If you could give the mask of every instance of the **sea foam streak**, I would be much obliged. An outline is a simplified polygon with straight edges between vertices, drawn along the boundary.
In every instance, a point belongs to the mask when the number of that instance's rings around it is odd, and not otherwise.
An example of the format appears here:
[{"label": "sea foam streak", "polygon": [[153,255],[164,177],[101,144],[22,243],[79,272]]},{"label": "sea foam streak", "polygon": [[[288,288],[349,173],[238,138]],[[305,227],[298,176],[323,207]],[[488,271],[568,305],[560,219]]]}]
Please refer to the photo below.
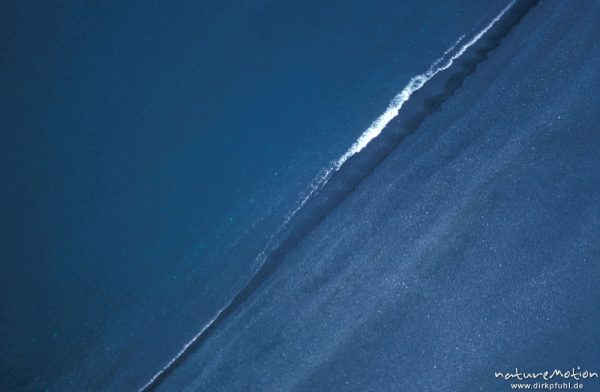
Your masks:
[{"label": "sea foam streak", "polygon": [[[340,169],[348,159],[362,150],[374,139],[379,136],[388,123],[396,117],[403,106],[409,99],[414,92],[420,89],[432,78],[440,72],[448,68],[470,47],[474,44],[501,19],[506,12],[512,7],[516,0],[512,0],[495,18],[476,35],[454,52],[452,51],[463,41],[464,35],[459,38],[440,58],[436,59],[427,72],[413,77],[400,93],[393,98],[388,107],[359,137],[344,154],[336,160],[314,180],[296,208],[289,213],[280,228],[271,239],[265,248],[257,257],[258,271],[262,267],[277,236],[296,214],[308,201],[318,191],[328,182],[332,175]],[[224,307],[220,309],[212,319],[190,340],[184,345],[180,351],[139,390],[140,392],[149,390],[161,376],[179,360],[195,342],[199,340],[224,311],[230,307],[235,299],[244,289],[243,287]]]},{"label": "sea foam streak", "polygon": [[[398,113],[402,105],[416,89],[409,92],[413,79],[409,83],[391,102],[386,111],[375,120],[369,127],[345,153],[339,158],[331,163],[329,167],[321,171],[310,184],[306,192],[302,195],[298,204],[286,217],[280,228],[285,227],[289,222],[317,191],[323,188],[333,174],[340,169],[346,160],[361,150],[372,140],[380,134],[385,127]],[[435,67],[441,63],[446,57],[463,39],[463,34],[459,39],[440,56],[430,67],[427,73],[434,72]],[[397,100],[403,97],[406,97],[403,102],[398,105]],[[281,230],[276,231],[278,234]]]},{"label": "sea foam streak", "polygon": [[301,199],[297,207],[288,214],[283,224],[284,227],[292,218],[308,201],[314,194],[324,186],[335,172],[339,170],[348,159],[362,150],[374,139],[380,134],[390,121],[397,117],[401,108],[409,99],[413,93],[421,88],[432,78],[440,72],[450,67],[454,62],[458,58],[470,47],[474,44],[501,19],[504,14],[512,7],[516,0],[512,0],[488,25],[470,40],[462,46],[448,58],[447,57],[463,39],[464,35],[462,36],[436,60],[424,74],[420,74],[412,78],[402,91],[393,98],[385,112],[378,117],[359,137],[345,153],[332,163],[330,167],[322,172],[311,184],[308,191]]},{"label": "sea foam streak", "polygon": [[463,39],[464,35],[438,59],[434,62],[427,72],[413,77],[401,92],[395,96],[384,113],[377,118],[371,125],[341,157],[335,162],[333,167],[335,171],[339,170],[344,163],[352,156],[364,149],[372,140],[378,136],[391,120],[395,118],[404,104],[410,97],[413,93],[423,87],[427,81],[428,81],[440,72],[450,67],[456,59],[460,57],[463,53],[483,36],[508,10],[513,5],[516,0],[513,0],[482,30],[452,55],[449,59],[444,62],[445,58],[454,48]]}]

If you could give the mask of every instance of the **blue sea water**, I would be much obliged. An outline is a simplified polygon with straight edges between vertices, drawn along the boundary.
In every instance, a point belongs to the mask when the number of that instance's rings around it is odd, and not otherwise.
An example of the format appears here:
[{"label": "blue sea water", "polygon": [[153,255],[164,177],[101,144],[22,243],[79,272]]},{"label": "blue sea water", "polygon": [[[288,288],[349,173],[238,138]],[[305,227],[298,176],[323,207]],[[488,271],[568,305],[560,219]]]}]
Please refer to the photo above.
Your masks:
[{"label": "blue sea water", "polygon": [[[2,284],[0,385],[6,390],[137,390],[150,380],[259,273],[261,278],[201,344],[195,344],[156,387],[166,390],[433,390],[502,390],[492,372],[523,365],[545,367],[598,366],[598,212],[597,138],[593,129],[598,87],[598,3],[543,1],[508,23],[495,40],[484,37],[454,65],[412,96],[401,115],[387,126],[378,140],[347,163],[280,234],[293,239],[283,253],[278,247],[278,267],[260,275],[265,246],[310,190],[310,184],[346,151],[414,76],[421,74],[464,34],[454,52],[484,29],[509,3],[504,1],[358,2],[183,2],[171,4],[158,2],[53,4],[9,3],[2,6],[2,137]],[[394,129],[412,131],[396,137]]]}]

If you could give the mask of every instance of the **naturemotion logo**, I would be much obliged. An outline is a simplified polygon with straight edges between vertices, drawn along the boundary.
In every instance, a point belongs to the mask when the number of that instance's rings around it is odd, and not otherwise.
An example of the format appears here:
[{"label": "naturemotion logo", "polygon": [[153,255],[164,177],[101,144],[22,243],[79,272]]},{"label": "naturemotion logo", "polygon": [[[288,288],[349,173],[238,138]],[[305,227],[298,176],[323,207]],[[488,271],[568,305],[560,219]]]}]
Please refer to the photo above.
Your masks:
[{"label": "naturemotion logo", "polygon": [[596,371],[583,370],[579,367],[563,370],[564,369],[545,370],[537,372],[528,372],[520,370],[516,367],[514,371],[505,372],[497,371],[494,372],[495,378],[507,381],[512,381],[510,385],[510,389],[518,390],[522,389],[531,390],[581,390],[585,387],[580,381],[600,378]]}]

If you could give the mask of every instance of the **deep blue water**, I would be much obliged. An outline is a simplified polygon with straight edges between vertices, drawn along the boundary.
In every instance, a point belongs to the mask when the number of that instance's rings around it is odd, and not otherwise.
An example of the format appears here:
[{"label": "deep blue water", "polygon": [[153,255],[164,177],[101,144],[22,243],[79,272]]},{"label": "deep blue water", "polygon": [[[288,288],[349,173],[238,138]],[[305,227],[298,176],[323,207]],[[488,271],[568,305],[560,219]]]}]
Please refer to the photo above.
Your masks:
[{"label": "deep blue water", "polygon": [[173,365],[157,387],[166,390],[254,391],[411,390],[508,390],[492,373],[523,366],[538,369],[580,366],[600,371],[599,238],[598,116],[599,2],[520,1],[468,50],[411,96],[396,119],[365,149],[348,160],[280,231],[315,179],[341,157],[415,75],[423,74],[459,37],[464,36],[445,61],[491,23],[508,1],[292,2],[259,1],[44,4],[11,2],[1,6],[2,139],[0,157],[2,172],[0,386],[7,390],[136,390],[145,385],[223,308],[222,318]]}]

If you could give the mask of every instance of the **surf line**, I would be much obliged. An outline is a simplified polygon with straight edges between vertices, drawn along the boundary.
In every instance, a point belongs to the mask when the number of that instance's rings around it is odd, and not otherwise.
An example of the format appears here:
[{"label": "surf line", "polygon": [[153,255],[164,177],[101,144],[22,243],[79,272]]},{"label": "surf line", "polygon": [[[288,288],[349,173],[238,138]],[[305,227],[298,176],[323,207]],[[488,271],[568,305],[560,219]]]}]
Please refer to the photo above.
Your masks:
[{"label": "surf line", "polygon": [[448,58],[447,57],[464,38],[464,34],[438,58],[435,60],[427,71],[412,78],[399,94],[393,98],[387,108],[358,138],[345,153],[332,163],[330,167],[319,175],[312,183],[308,191],[298,204],[298,205],[285,219],[283,225],[287,224],[299,210],[303,208],[310,198],[324,186],[335,172],[339,171],[344,164],[348,159],[361,151],[374,139],[381,134],[383,130],[393,119],[397,117],[402,107],[410,98],[413,93],[420,89],[431,79],[440,72],[449,68],[454,62],[458,58],[490,30],[504,15],[514,4],[518,0],[513,0],[496,15],[492,21]]},{"label": "surf line", "polygon": [[300,199],[298,204],[286,217],[281,227],[287,225],[299,210],[303,208],[311,197],[323,187],[334,173],[340,170],[343,164],[353,155],[359,152],[372,140],[381,133],[386,126],[393,118],[397,116],[404,102],[406,102],[412,93],[417,90],[409,91],[413,86],[415,79],[421,76],[424,77],[430,74],[434,76],[436,72],[436,67],[445,60],[449,53],[453,51],[460,42],[464,39],[465,35],[462,35],[433,63],[425,74],[412,78],[408,85],[398,94],[394,98],[390,103],[386,111],[375,120],[361,135],[353,145],[339,158],[331,163],[329,167],[321,172],[311,183],[307,191]]},{"label": "surf line", "polygon": [[[473,45],[478,41],[501,19],[517,0],[512,0],[490,23],[457,50],[453,50],[465,39],[463,34],[440,58],[436,59],[427,71],[412,78],[399,94],[394,97],[385,111],[359,137],[344,154],[332,163],[330,167],[320,174],[310,185],[309,190],[301,200],[296,208],[289,213],[277,233],[281,231],[318,191],[324,187],[335,172],[339,171],[347,160],[361,151],[373,140],[378,137],[385,128],[399,113],[404,104],[409,100],[413,93],[419,90],[431,79],[439,73],[447,69]],[[273,266],[267,266],[268,254],[270,250],[277,251],[277,247],[273,247],[273,241],[269,241],[266,247],[257,257],[260,261],[257,271],[249,280],[215,316],[190,340],[184,345],[178,353],[143,386],[138,391],[145,392],[156,388],[187,354],[194,345],[198,343],[219,323],[230,315],[249,293],[259,285],[261,280],[268,274]]]}]

